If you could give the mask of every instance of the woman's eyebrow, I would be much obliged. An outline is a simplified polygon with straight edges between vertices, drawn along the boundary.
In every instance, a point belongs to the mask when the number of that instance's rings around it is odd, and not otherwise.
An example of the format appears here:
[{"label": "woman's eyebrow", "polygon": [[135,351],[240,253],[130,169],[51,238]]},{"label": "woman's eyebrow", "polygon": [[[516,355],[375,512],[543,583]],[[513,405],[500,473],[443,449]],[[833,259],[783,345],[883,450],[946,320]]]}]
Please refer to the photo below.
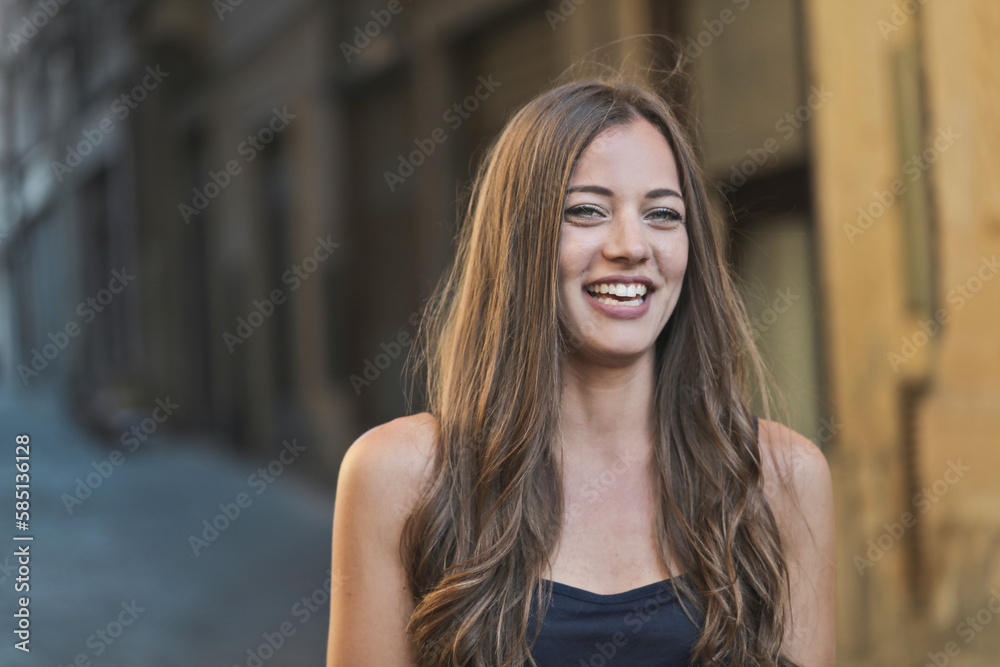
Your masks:
[{"label": "woman's eyebrow", "polygon": [[583,185],[579,186],[572,186],[567,188],[566,194],[571,194],[577,192],[586,192],[600,195],[608,197],[613,197],[613,192],[609,189],[601,186],[593,185]]},{"label": "woman's eyebrow", "polygon": [[681,194],[674,190],[669,188],[661,188],[649,191],[646,195],[646,199],[651,199],[665,197],[674,197],[684,200]]},{"label": "woman's eyebrow", "polygon": [[[580,185],[567,187],[566,194],[570,194],[578,192],[585,192],[613,198],[614,194],[610,189],[601,186],[593,185]],[[650,191],[646,193],[646,199],[652,199],[664,197],[675,197],[679,199],[683,199],[682,195],[673,189],[667,188],[658,188]]]}]

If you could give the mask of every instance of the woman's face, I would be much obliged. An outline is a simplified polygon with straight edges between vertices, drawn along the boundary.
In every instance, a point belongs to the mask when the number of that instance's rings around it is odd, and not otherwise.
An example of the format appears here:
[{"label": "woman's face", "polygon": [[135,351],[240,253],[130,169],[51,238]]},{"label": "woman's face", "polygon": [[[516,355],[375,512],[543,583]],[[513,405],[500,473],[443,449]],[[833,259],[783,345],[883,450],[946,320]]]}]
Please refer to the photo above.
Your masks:
[{"label": "woman's face", "polygon": [[571,175],[564,202],[559,245],[559,282],[561,315],[569,328],[572,352],[602,363],[622,364],[650,350],[677,303],[687,263],[688,237],[685,224],[686,214],[676,161],[666,138],[648,121],[640,118],[627,125],[615,126],[601,132],[583,152]]}]

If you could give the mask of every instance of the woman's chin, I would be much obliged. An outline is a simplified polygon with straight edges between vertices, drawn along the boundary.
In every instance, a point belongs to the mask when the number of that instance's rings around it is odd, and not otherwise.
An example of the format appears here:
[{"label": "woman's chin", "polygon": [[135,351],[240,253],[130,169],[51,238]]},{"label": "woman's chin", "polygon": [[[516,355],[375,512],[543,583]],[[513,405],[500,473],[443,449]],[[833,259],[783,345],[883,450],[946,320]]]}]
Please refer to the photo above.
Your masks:
[{"label": "woman's chin", "polygon": [[655,340],[641,341],[622,341],[618,344],[613,345],[596,343],[591,341],[587,341],[577,349],[571,353],[571,357],[583,362],[605,365],[622,366],[628,365],[642,359],[645,355],[653,353]]}]

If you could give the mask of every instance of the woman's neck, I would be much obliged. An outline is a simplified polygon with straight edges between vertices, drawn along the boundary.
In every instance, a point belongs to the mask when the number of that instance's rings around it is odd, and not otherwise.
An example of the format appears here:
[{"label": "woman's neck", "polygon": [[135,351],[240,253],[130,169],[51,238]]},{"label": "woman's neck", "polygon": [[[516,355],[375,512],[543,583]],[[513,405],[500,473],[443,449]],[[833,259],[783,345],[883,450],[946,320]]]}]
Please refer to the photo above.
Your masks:
[{"label": "woman's neck", "polygon": [[654,377],[654,353],[651,348],[647,353],[626,364],[614,365],[603,364],[573,355],[564,359],[560,421],[563,445],[568,455],[595,460],[608,460],[627,454],[633,457],[639,452],[645,459],[653,443],[654,423],[653,399]]}]

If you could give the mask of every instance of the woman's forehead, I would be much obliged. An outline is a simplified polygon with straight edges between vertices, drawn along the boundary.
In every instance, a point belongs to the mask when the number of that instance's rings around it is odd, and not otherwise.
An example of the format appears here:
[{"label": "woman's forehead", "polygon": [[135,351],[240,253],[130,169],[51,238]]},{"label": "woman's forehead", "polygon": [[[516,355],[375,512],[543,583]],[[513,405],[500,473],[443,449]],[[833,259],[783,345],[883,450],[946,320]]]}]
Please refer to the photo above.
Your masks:
[{"label": "woman's forehead", "polygon": [[583,185],[585,181],[598,180],[592,185],[607,185],[610,181],[623,187],[629,185],[640,188],[659,188],[679,185],[679,176],[676,160],[670,144],[660,131],[646,119],[642,118],[626,124],[613,126],[600,132],[581,154],[570,177],[569,186]]}]

